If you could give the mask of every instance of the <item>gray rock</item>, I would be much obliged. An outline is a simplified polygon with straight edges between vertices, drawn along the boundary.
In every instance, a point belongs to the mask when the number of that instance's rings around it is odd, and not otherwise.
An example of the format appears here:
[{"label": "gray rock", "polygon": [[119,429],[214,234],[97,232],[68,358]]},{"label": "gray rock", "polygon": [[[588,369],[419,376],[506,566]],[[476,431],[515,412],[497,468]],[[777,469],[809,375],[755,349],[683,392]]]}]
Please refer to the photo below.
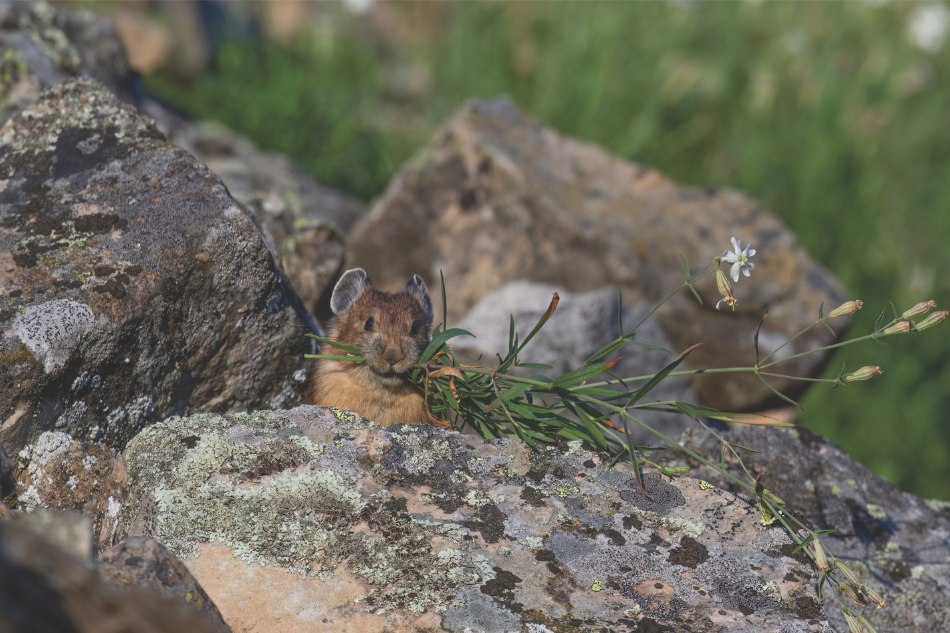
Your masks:
[{"label": "gray rock", "polygon": [[777,631],[828,630],[815,595],[816,571],[782,552],[795,548],[785,532],[760,526],[755,506],[746,499],[687,478],[671,480],[648,470],[643,494],[626,465],[604,472],[605,456],[585,451],[578,442],[532,450],[517,440],[484,440],[424,425],[397,425],[382,429],[365,419],[337,409],[303,406],[292,410],[218,416],[206,414],[170,419],[141,431],[126,447],[128,497],[119,514],[118,535],[150,535],[181,557],[234,629],[287,630],[293,621],[316,622],[340,631],[465,630],[524,631],[648,628]]},{"label": "gray rock", "polygon": [[[950,619],[950,557],[950,506],[947,502],[921,499],[902,491],[850,458],[839,447],[802,427],[787,430],[740,426],[723,434],[724,439],[760,452],[740,452],[751,473],[768,472],[763,483],[816,528],[835,530],[821,540],[834,555],[856,568],[872,588],[885,598],[887,605],[881,609],[865,609],[877,630],[895,633],[947,630]],[[717,440],[703,433],[688,432],[681,441],[689,448],[702,455],[716,454],[720,447]],[[694,474],[726,489],[733,489],[733,484],[709,468],[690,459]],[[826,612],[838,632],[848,628],[838,609],[828,608]],[[732,459],[726,459],[733,470],[739,470]]]},{"label": "gray rock", "polygon": [[188,604],[199,612],[206,625],[207,630],[219,633],[230,633],[231,629],[225,623],[217,608],[180,559],[155,540],[141,537],[132,537],[123,541],[100,555],[96,561],[100,577],[118,588],[134,587],[148,590],[155,595],[161,595],[180,603]]},{"label": "gray rock", "polygon": [[176,413],[201,410],[240,410],[298,403],[305,383],[294,378],[306,366],[301,354],[309,349],[304,335],[317,327],[268,252],[257,229],[217,177],[188,153],[167,143],[161,133],[131,107],[120,103],[100,84],[88,79],[69,79],[52,88],[0,130],[0,220],[6,228],[0,235],[0,402],[0,442],[14,454],[51,429],[118,448],[145,425]]},{"label": "gray rock", "polygon": [[209,627],[199,613],[182,600],[173,600],[139,588],[118,589],[101,581],[92,565],[63,551],[53,542],[34,530],[28,521],[4,519],[0,513],[0,631],[27,631],[39,633],[101,633],[109,631],[153,631],[157,633],[220,633],[226,629]]},{"label": "gray rock", "polygon": [[[546,310],[554,292],[558,292],[560,300],[554,315],[524,349],[520,356],[522,361],[551,365],[551,370],[530,370],[530,373],[542,373],[554,378],[578,368],[596,352],[621,335],[618,306],[619,298],[616,289],[606,288],[587,293],[570,293],[556,286],[515,280],[482,298],[456,326],[472,333],[477,338],[463,337],[453,338],[453,348],[458,347],[467,363],[477,362],[483,366],[497,366],[497,355],[506,356],[511,316],[515,320],[516,332],[522,342]],[[597,362],[602,362],[624,356],[612,371],[621,378],[655,374],[674,358],[666,352],[629,344],[620,351]],[[689,417],[642,410],[635,414],[638,420],[674,439],[694,424]],[[687,377],[672,377],[661,382],[648,396],[655,401],[697,402],[697,397]],[[635,340],[670,349],[671,344],[655,318],[649,318],[637,329]],[[623,306],[622,325],[627,332],[640,322],[653,308],[648,303]],[[656,436],[635,423],[628,423],[628,429],[636,445],[664,445]],[[641,386],[643,381],[628,383],[632,390]],[[618,415],[611,419],[617,426],[624,426]],[[606,375],[595,380],[613,380]]]},{"label": "gray rock", "polygon": [[[701,307],[688,291],[679,294],[657,316],[677,351],[704,342],[689,358],[690,367],[748,366],[754,362],[750,339],[767,308],[771,316],[763,327],[762,349],[773,348],[814,321],[821,303],[829,310],[846,300],[838,281],[805,253],[788,230],[756,202],[733,190],[708,191],[677,185],[649,168],[619,159],[596,146],[563,136],[537,124],[506,99],[468,102],[400,171],[366,218],[356,226],[347,241],[348,265],[373,269],[374,285],[393,291],[411,274],[421,274],[430,288],[438,286],[440,269],[444,274],[448,290],[450,323],[458,320],[486,294],[518,279],[555,284],[572,292],[586,292],[606,286],[621,287],[628,301],[658,302],[685,280],[681,254],[695,272],[705,266],[737,236],[757,248],[755,275],[736,284],[737,312],[714,310],[719,296],[711,276],[696,283],[705,305]],[[762,407],[775,397],[750,373],[699,376],[694,383],[704,404],[729,411]],[[815,353],[784,366],[790,373],[808,376],[820,371],[826,356]],[[790,354],[831,342],[831,335],[819,327],[786,348]],[[795,395],[803,383],[777,381],[776,386]]]},{"label": "gray rock", "polygon": [[34,101],[40,92],[68,77],[91,77],[103,83],[124,102],[131,103],[135,100],[134,81],[128,65],[123,45],[110,21],[86,9],[55,7],[46,2],[0,2],[0,49],[4,50],[3,70],[10,79],[0,83],[0,124]]}]

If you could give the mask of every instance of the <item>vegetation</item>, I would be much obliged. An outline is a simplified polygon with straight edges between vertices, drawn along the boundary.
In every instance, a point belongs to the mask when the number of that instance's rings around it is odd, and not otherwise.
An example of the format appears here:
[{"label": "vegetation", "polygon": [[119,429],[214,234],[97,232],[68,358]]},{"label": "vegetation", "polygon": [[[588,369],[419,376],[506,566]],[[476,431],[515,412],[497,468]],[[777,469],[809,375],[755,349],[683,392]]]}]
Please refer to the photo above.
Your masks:
[{"label": "vegetation", "polygon": [[[916,5],[908,3],[406,3],[392,5],[412,27],[413,38],[396,40],[341,12],[287,47],[261,41],[229,41],[219,52],[216,69],[189,86],[162,75],[147,78],[147,87],[197,117],[217,119],[249,135],[264,148],[288,153],[322,182],[368,200],[381,193],[393,172],[459,104],[470,97],[509,94],[539,121],[563,133],[596,142],[620,156],[647,164],[689,185],[739,188],[754,196],[786,222],[808,251],[838,276],[866,309],[856,315],[856,332],[874,331],[874,319],[890,299],[903,308],[926,297],[944,309],[950,302],[950,250],[943,245],[950,232],[950,129],[944,117],[950,97],[950,43],[933,53],[915,48],[906,26]],[[886,371],[873,390],[813,388],[805,399],[801,423],[841,444],[850,454],[901,487],[920,495],[950,499],[950,430],[942,416],[950,407],[950,364],[941,337],[912,334],[888,339],[889,347],[845,346],[831,363],[826,378],[834,379],[844,361],[850,369],[874,362]]]}]

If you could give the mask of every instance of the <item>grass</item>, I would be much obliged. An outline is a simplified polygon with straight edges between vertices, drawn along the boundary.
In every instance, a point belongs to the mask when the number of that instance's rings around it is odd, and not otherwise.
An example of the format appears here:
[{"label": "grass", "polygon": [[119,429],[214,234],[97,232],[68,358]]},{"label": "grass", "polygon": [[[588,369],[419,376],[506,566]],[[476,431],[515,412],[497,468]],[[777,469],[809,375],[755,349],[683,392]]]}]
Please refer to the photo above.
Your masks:
[{"label": "grass", "polygon": [[[654,167],[689,185],[741,188],[783,219],[807,250],[866,304],[851,333],[864,335],[890,299],[902,310],[922,300],[935,299],[942,310],[950,304],[950,250],[944,246],[950,234],[950,132],[945,113],[950,97],[950,43],[933,56],[916,50],[908,38],[906,22],[915,5],[907,3],[468,3],[438,4],[409,2],[393,5],[414,28],[412,41],[393,44],[344,16],[283,48],[267,42],[232,42],[221,48],[216,69],[189,86],[162,75],[147,78],[147,87],[199,118],[214,118],[245,133],[266,149],[288,153],[322,182],[367,200],[381,193],[391,176],[441,121],[469,97],[509,94],[539,121],[565,134],[596,142],[619,155]],[[826,377],[834,378],[844,361],[851,370],[873,363],[886,371],[872,384],[831,391],[820,385],[807,395],[802,423],[842,445],[851,455],[902,488],[927,497],[950,499],[950,431],[943,414],[950,409],[950,368],[943,331],[890,339],[888,348],[869,345],[848,348],[833,360]],[[391,77],[409,67],[431,79],[416,95],[393,89]]]}]

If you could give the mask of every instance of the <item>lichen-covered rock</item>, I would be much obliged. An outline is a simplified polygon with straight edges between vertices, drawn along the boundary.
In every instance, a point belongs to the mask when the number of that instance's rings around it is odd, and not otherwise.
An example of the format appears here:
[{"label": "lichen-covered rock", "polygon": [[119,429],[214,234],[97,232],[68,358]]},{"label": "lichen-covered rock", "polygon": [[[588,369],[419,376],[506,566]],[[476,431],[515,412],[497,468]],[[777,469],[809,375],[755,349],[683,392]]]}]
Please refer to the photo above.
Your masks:
[{"label": "lichen-covered rock", "polygon": [[[448,286],[449,322],[456,322],[485,294],[517,279],[556,284],[574,293],[619,285],[628,300],[659,301],[684,281],[682,254],[694,271],[705,266],[737,236],[756,245],[755,274],[750,280],[743,279],[734,290],[739,303],[736,313],[715,311],[718,294],[712,277],[696,283],[705,305],[701,307],[688,291],[676,297],[658,317],[677,352],[697,343],[705,343],[687,359],[692,367],[743,366],[754,363],[750,339],[766,309],[772,310],[758,341],[762,350],[771,350],[815,320],[821,302],[830,310],[845,300],[839,283],[807,255],[784,226],[758,204],[734,190],[707,191],[681,186],[645,167],[618,159],[596,146],[562,136],[531,121],[506,99],[473,102],[463,107],[398,174],[367,217],[356,226],[347,241],[348,265],[372,269],[375,286],[391,291],[413,274],[421,274],[430,288],[438,285],[440,269]],[[749,373],[705,375],[695,381],[704,403],[727,411],[760,407],[775,396]],[[781,351],[789,354],[832,341],[827,330],[816,328]],[[818,372],[825,358],[817,353],[783,365],[791,374],[808,375]],[[776,381],[776,386],[796,393],[804,383]]]},{"label": "lichen-covered rock", "polygon": [[317,182],[285,155],[261,151],[247,138],[222,125],[212,122],[196,122],[184,120],[154,101],[146,100],[143,105],[144,112],[152,117],[173,143],[192,153],[222,179],[231,195],[247,209],[264,236],[265,242],[309,311],[323,321],[333,317],[329,304],[329,292],[344,269],[344,238],[354,223],[365,211],[364,205]]},{"label": "lichen-covered rock", "polygon": [[135,96],[133,76],[129,68],[122,43],[110,21],[86,9],[55,7],[46,2],[0,2],[0,49],[3,53],[0,63],[0,124],[35,100],[41,91],[68,77],[92,77],[103,83],[123,101],[131,103]]},{"label": "lichen-covered rock", "polygon": [[235,630],[306,632],[319,625],[335,631],[469,630],[535,632],[591,630],[829,631],[815,597],[815,571],[789,555],[795,546],[781,529],[761,527],[755,505],[742,497],[686,479],[671,480],[651,471],[644,476],[645,495],[623,464],[607,471],[603,456],[584,450],[578,441],[534,450],[515,440],[486,441],[425,425],[397,425],[384,429],[348,412],[304,405],[289,411],[174,417],[144,430],[127,446],[128,495],[120,513],[119,536],[145,534],[164,543],[184,561]]},{"label": "lichen-covered rock", "polygon": [[213,173],[183,150],[168,144],[161,133],[131,107],[119,103],[103,86],[90,79],[69,79],[44,92],[39,99],[0,129],[0,345],[0,441],[12,455],[50,430],[119,447],[145,425],[173,414],[199,410],[223,411],[285,406],[299,402],[306,374],[302,353],[307,350],[305,334],[316,327],[263,244],[260,233]]},{"label": "lichen-covered rock", "polygon": [[122,588],[134,587],[149,590],[154,593],[190,605],[201,614],[209,630],[218,633],[230,633],[231,629],[225,623],[217,608],[180,559],[155,540],[142,537],[131,537],[102,553],[96,561],[100,577],[107,582]]},{"label": "lichen-covered rock", "polygon": [[[739,453],[752,473],[768,472],[763,483],[818,529],[835,530],[821,540],[833,554],[854,567],[888,603],[883,609],[865,609],[876,630],[897,633],[950,630],[950,504],[942,501],[924,500],[902,491],[848,456],[839,447],[803,428],[785,430],[742,426],[722,434],[726,440],[757,451]],[[698,454],[706,455],[719,450],[718,441],[706,434],[691,432],[683,436],[684,443]],[[732,484],[709,468],[694,462],[695,474],[728,490]],[[839,610],[830,607],[825,611],[838,631],[848,630]]]},{"label": "lichen-covered rock", "polygon": [[146,631],[158,633],[221,633],[226,629],[209,627],[199,613],[183,600],[173,600],[141,588],[131,588],[121,591],[101,580],[91,562],[66,553],[53,542],[34,530],[29,521],[5,518],[0,512],[0,630],[5,632],[96,633],[127,631]]},{"label": "lichen-covered rock", "polygon": [[[627,332],[643,320],[654,306],[644,303],[624,306],[621,314],[617,289],[606,288],[587,293],[570,293],[556,286],[515,280],[483,297],[456,326],[472,333],[475,338],[461,336],[452,340],[453,353],[467,364],[476,363],[488,366],[497,364],[497,355],[506,356],[511,317],[522,342],[546,310],[554,292],[558,292],[560,299],[554,314],[519,355],[522,361],[550,365],[552,369],[536,371],[554,378],[576,369],[603,347],[621,336],[620,325]],[[629,344],[620,351],[602,359],[606,361],[622,356],[622,360],[613,367],[613,373],[621,378],[648,375],[660,371],[673,357],[666,352]],[[686,416],[641,410],[635,414],[638,419],[669,437],[679,437],[683,431],[697,425]],[[664,380],[648,394],[648,400],[698,402],[688,377],[672,377]],[[670,349],[671,345],[655,318],[648,318],[637,330],[633,340]],[[654,445],[662,443],[657,436],[632,423],[627,426],[636,445]],[[621,426],[625,423],[618,415],[612,421]],[[630,383],[635,389],[641,382]],[[613,380],[605,375],[599,380]]]}]

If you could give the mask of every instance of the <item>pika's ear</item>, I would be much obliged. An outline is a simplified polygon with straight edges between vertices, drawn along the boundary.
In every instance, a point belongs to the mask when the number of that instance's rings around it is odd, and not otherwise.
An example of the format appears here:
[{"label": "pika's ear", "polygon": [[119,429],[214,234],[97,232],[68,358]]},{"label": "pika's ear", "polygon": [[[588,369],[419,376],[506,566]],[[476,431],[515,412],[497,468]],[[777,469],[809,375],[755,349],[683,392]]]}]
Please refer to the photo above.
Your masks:
[{"label": "pika's ear", "polygon": [[406,291],[410,294],[416,295],[419,299],[422,305],[426,317],[427,323],[431,324],[434,319],[434,314],[430,298],[428,294],[426,286],[422,278],[418,275],[414,275],[406,284]]},{"label": "pika's ear", "polygon": [[331,309],[335,315],[339,315],[346,311],[357,299],[364,289],[372,288],[370,279],[364,269],[360,268],[355,268],[345,272],[337,283],[331,296]]}]

